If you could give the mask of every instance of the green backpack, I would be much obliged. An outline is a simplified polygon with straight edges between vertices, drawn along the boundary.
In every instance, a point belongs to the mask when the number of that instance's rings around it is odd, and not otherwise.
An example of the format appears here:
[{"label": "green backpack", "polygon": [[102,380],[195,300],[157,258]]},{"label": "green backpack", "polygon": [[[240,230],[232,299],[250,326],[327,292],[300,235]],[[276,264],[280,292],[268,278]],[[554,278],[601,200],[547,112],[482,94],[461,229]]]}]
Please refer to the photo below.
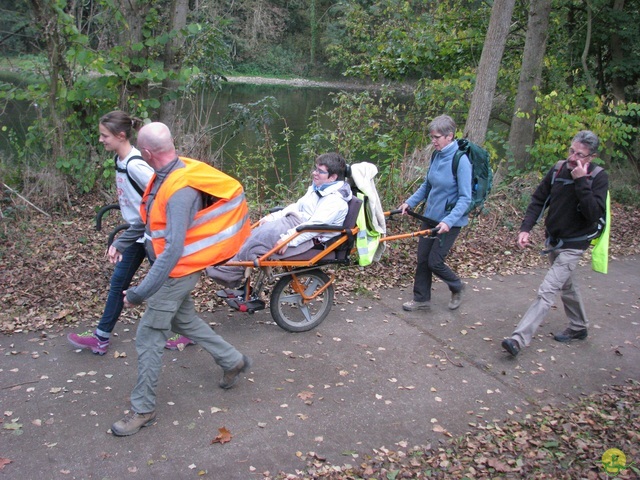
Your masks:
[{"label": "green backpack", "polygon": [[490,156],[487,150],[464,138],[457,140],[459,149],[454,156],[452,164],[452,173],[457,182],[457,171],[461,157],[466,154],[470,161],[472,169],[472,183],[471,202],[464,215],[474,213],[478,214],[482,213],[484,203],[492,188],[493,178],[493,173],[490,164]]}]

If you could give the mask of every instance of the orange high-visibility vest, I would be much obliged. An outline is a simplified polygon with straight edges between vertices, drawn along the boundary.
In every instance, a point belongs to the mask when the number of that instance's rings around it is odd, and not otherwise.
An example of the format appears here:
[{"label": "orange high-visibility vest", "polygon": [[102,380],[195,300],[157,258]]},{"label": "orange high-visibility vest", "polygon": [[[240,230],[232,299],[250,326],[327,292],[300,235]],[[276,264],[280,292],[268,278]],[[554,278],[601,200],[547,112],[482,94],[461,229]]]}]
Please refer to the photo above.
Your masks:
[{"label": "orange high-visibility vest", "polygon": [[171,172],[157,191],[147,219],[146,201],[156,177],[151,178],[144,195],[140,210],[143,222],[148,225],[155,254],[159,256],[164,250],[166,241],[165,232],[167,225],[166,204],[174,193],[187,186],[210,195],[213,201],[211,205],[205,204],[204,208],[197,213],[186,234],[183,254],[169,276],[174,278],[185,276],[211,265],[215,265],[227,260],[237,253],[241,246],[249,235],[251,230],[247,205],[242,185],[235,179],[205,163],[184,157],[179,158],[186,165]]}]

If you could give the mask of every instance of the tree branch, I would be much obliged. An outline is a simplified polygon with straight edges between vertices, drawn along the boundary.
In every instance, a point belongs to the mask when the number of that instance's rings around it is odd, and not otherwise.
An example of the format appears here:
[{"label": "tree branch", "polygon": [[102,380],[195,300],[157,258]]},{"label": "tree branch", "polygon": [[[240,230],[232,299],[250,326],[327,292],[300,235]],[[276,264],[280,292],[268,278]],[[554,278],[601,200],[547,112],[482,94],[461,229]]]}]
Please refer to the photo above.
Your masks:
[{"label": "tree branch", "polygon": [[49,217],[51,215],[47,213],[32,203],[19,193],[4,183],[3,182],[3,186],[11,192],[18,196],[21,199],[29,205],[43,214]]}]

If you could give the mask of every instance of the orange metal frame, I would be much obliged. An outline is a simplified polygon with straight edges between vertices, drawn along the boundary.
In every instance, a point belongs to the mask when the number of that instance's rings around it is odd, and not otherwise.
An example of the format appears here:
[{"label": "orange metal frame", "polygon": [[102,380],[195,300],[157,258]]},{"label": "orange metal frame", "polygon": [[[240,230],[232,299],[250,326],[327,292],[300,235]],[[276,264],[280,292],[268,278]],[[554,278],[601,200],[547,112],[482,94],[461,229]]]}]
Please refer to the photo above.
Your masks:
[{"label": "orange metal frame", "polygon": [[[348,241],[347,229],[328,229],[324,228],[312,229],[308,228],[301,232],[297,232],[287,240],[287,244],[298,236],[311,231],[319,234],[327,232],[340,233],[340,237],[323,250],[318,250],[318,253],[311,258],[303,260],[282,259],[278,260],[270,259],[284,244],[279,244],[254,261],[229,261],[224,265],[231,266],[238,266],[248,268],[266,269],[270,267],[283,269],[292,277],[291,288],[301,296],[303,303],[310,302],[320,295],[334,283],[336,274],[331,274],[328,282],[310,296],[306,295],[304,286],[298,279],[297,273],[301,273],[295,269],[306,268],[314,268],[322,265],[317,264],[330,253],[336,250]],[[404,234],[382,237],[379,241],[384,242],[423,236],[430,236],[435,232],[432,228]],[[245,293],[246,299],[250,296],[253,286],[249,280]],[[356,236],[359,231],[357,226],[350,230],[351,235]],[[384,212],[385,218],[399,212]],[[324,265],[334,263],[339,264],[339,260],[334,261],[328,261]],[[255,228],[260,223],[256,222],[251,228]],[[348,253],[353,255],[355,247]]]},{"label": "orange metal frame", "polygon": [[[297,232],[287,240],[287,244],[302,233],[307,233],[311,231],[319,234],[328,232],[335,233],[340,233],[340,237],[324,250],[318,250],[318,254],[309,259],[303,260],[290,260],[286,259],[276,260],[270,259],[284,244],[279,244],[254,261],[229,261],[224,265],[231,266],[240,266],[249,268],[278,267],[290,269],[305,267],[313,267],[328,254],[336,250],[348,240],[347,229],[337,230],[320,229],[307,229],[303,232]],[[432,228],[404,234],[382,237],[379,241],[384,242],[423,236],[430,236],[434,233]],[[350,230],[351,234],[355,237],[360,230],[357,226]],[[391,216],[391,212],[384,212],[385,217]],[[257,227],[258,223],[254,223],[251,228]]]}]

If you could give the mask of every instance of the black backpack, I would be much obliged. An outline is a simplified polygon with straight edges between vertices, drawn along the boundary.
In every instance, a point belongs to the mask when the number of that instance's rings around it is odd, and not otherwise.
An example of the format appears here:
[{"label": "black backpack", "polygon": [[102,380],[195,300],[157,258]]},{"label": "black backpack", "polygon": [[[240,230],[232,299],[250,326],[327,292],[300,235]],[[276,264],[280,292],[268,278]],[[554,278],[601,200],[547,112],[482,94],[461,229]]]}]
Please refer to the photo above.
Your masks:
[{"label": "black backpack", "polygon": [[129,182],[140,196],[141,198],[144,193],[144,189],[132,178],[128,171],[128,165],[130,161],[135,159],[144,160],[140,155],[134,155],[129,158],[126,163],[124,168],[119,168],[117,162],[118,157],[117,154],[114,157],[114,162],[115,170],[120,173],[125,173]]},{"label": "black backpack", "polygon": [[[457,140],[459,149],[455,154],[452,163],[452,173],[457,183],[457,172],[460,159],[463,155],[467,155],[471,164],[472,169],[471,186],[471,202],[464,215],[471,213],[481,214],[484,203],[492,188],[493,178],[493,172],[490,165],[490,156],[487,150],[472,142],[465,138]],[[454,205],[447,205],[445,209],[452,209]],[[433,153],[432,160],[436,153]]]}]

